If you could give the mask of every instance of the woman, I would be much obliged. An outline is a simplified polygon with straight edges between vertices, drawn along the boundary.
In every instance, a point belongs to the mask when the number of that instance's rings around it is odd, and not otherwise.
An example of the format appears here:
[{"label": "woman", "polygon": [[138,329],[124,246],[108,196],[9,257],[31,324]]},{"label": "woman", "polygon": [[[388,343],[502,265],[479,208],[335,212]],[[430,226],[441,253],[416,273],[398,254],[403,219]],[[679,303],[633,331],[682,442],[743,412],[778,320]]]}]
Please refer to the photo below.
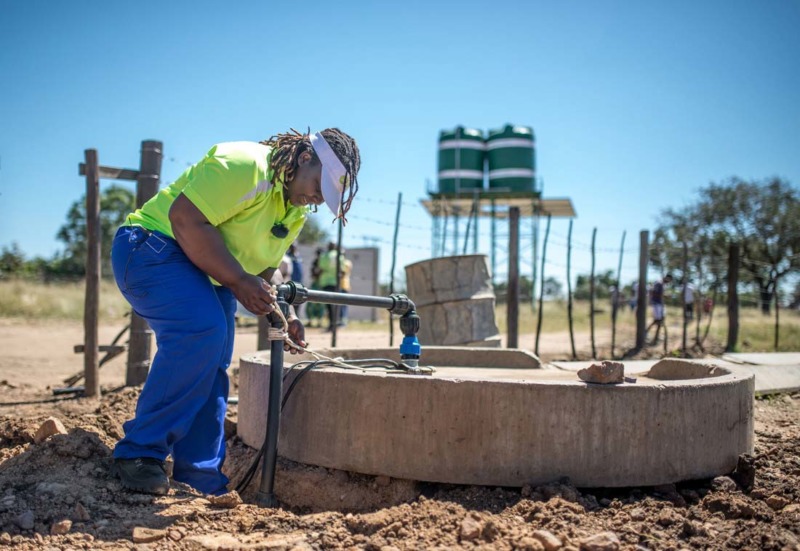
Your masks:
[{"label": "woman", "polygon": [[[236,300],[257,316],[273,312],[274,298],[267,281],[302,228],[308,213],[325,202],[337,218],[344,218],[356,193],[360,158],[355,140],[334,127],[314,134],[284,133],[263,142],[238,142],[217,144],[202,159],[131,215],[117,233],[112,249],[112,262],[116,283],[137,314],[147,320],[156,335],[158,349],[137,404],[135,418],[124,423],[125,436],[115,446],[113,471],[127,489],[163,495],[170,489],[164,462],[171,453],[174,463],[173,478],[208,494],[225,494],[228,480],[220,471],[225,457],[224,424],[228,390],[227,368],[232,356]],[[296,343],[305,346],[302,322],[289,315],[289,334]]]}]

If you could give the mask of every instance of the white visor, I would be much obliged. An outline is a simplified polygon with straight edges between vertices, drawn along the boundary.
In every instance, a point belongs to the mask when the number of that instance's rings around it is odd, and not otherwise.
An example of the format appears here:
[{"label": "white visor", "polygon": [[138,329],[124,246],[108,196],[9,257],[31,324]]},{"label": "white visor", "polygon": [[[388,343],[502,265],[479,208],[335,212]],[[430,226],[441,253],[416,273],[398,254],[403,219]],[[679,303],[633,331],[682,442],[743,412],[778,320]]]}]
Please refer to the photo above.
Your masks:
[{"label": "white visor", "polygon": [[314,150],[321,162],[321,189],[323,197],[327,205],[337,218],[341,213],[341,200],[344,188],[348,185],[346,169],[322,135],[318,132],[310,136],[310,140]]}]

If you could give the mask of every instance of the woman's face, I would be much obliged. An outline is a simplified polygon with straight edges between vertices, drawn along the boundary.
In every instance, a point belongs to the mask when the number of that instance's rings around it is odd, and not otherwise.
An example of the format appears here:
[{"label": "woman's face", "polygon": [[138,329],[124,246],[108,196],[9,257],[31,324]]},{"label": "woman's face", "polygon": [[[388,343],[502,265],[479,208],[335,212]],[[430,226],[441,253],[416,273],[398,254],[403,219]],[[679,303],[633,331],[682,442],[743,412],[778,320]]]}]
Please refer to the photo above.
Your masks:
[{"label": "woman's face", "polygon": [[293,178],[290,182],[287,182],[288,192],[288,200],[295,206],[319,205],[323,203],[324,199],[321,190],[321,173],[322,165],[318,160],[314,162],[312,155],[306,151],[301,154],[298,158],[298,165]]}]

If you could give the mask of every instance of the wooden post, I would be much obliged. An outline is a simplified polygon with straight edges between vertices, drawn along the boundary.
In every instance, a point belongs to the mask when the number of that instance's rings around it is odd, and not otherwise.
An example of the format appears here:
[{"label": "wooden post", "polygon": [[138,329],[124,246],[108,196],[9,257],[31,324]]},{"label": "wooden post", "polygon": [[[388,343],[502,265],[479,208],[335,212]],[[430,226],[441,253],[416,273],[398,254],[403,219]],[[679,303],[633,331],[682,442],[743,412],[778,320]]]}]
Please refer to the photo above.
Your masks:
[{"label": "wooden post", "polygon": [[544,280],[546,256],[547,245],[549,234],[551,218],[551,214],[548,214],[547,218],[546,229],[543,243],[542,254],[542,260],[540,276],[542,283],[540,287],[539,302],[539,306],[537,316],[537,324],[535,348],[535,354],[539,354],[539,340],[541,331],[543,315],[543,308]]},{"label": "wooden post", "polygon": [[595,248],[597,228],[593,228],[591,246],[591,262],[590,285],[590,332],[592,355],[592,359],[597,358],[595,342],[595,261],[596,259]]},{"label": "wooden post", "polygon": [[739,326],[738,313],[739,309],[738,298],[739,244],[737,243],[731,243],[729,247],[728,272],[728,335],[726,347],[726,352],[735,352],[737,347]]},{"label": "wooden post", "polygon": [[683,356],[687,356],[687,340],[688,320],[686,314],[686,293],[688,285],[688,244],[685,242],[682,243],[683,251],[683,260],[682,264],[683,280],[681,291],[682,329],[682,352]]},{"label": "wooden post", "polygon": [[636,349],[644,348],[646,335],[647,297],[647,270],[649,258],[649,232],[643,229],[640,234],[639,273],[639,280],[637,298],[636,320],[637,324],[636,333]]},{"label": "wooden post", "polygon": [[626,231],[623,231],[621,242],[617,273],[616,282],[616,295],[612,295],[612,326],[611,349],[611,358],[614,358],[615,345],[616,327],[617,316],[619,307],[620,298],[622,295],[621,272],[626,234]]},{"label": "wooden post", "polygon": [[777,352],[779,347],[779,308],[780,310],[779,301],[779,290],[778,285],[779,279],[776,275],[774,288],[775,306],[775,321],[774,344],[774,351]]},{"label": "wooden post", "polygon": [[85,382],[84,397],[100,397],[99,370],[98,317],[99,311],[99,287],[101,271],[101,238],[100,215],[99,164],[97,151],[93,149],[86,149],[85,153],[86,173],[86,228],[87,232],[86,285],[84,320],[84,374]]},{"label": "wooden post", "polygon": [[[389,291],[390,295],[394,293],[394,279],[396,263],[397,247],[402,200],[402,191],[398,195],[396,215],[393,241],[392,256]],[[394,333],[393,316],[389,312],[390,346],[394,346]]]},{"label": "wooden post", "polygon": [[572,358],[573,360],[577,358],[575,346],[574,331],[573,308],[573,302],[571,280],[571,238],[572,234],[573,220],[570,219],[569,224],[567,248],[567,261],[566,272],[568,296],[568,318]]},{"label": "wooden post", "polygon": [[518,348],[518,328],[519,306],[519,225],[520,211],[519,207],[510,207],[509,212],[509,254],[508,273],[507,296],[507,348]]},{"label": "wooden post", "polygon": [[[126,385],[133,386],[144,383],[150,368],[152,331],[146,321],[131,311],[130,335],[126,376]],[[158,141],[148,140],[141,143],[140,169],[137,181],[136,202],[137,208],[140,207],[158,192],[163,153],[162,143]]]}]

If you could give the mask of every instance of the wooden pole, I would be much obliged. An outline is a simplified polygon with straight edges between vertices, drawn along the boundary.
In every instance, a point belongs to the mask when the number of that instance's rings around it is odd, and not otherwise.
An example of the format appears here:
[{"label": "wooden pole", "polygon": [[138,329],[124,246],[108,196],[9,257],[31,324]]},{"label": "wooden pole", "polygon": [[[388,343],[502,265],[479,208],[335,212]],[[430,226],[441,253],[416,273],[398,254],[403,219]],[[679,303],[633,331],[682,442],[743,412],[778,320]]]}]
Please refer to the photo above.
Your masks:
[{"label": "wooden pole", "polygon": [[[402,198],[402,191],[398,195],[395,224],[393,240],[392,256],[389,291],[390,295],[394,293],[394,281],[397,252],[397,245],[399,229],[399,224],[401,212]],[[394,346],[394,327],[392,314],[390,312],[389,317],[390,341],[389,345]]]},{"label": "wooden pole", "polygon": [[728,270],[728,335],[726,347],[726,352],[735,352],[737,347],[739,325],[738,314],[739,310],[738,297],[739,246],[738,243],[731,243],[729,247]]},{"label": "wooden pole", "polygon": [[542,254],[542,261],[540,275],[542,283],[540,287],[539,302],[539,306],[537,316],[537,324],[535,348],[535,354],[539,354],[539,340],[541,331],[543,315],[543,302],[544,286],[543,284],[544,280],[545,268],[547,245],[549,234],[551,218],[551,214],[548,214],[547,218],[546,229],[543,243]]},{"label": "wooden pole", "polygon": [[[133,386],[144,383],[149,371],[151,354],[152,331],[146,321],[131,311],[130,335],[126,376],[126,385]],[[137,208],[140,207],[158,192],[163,153],[162,142],[149,140],[141,143],[140,169],[137,181],[136,200]]]},{"label": "wooden pole", "polygon": [[519,207],[510,207],[509,212],[509,251],[508,274],[507,297],[507,348],[518,348],[518,328],[519,306],[519,225],[520,211]]},{"label": "wooden pole", "polygon": [[646,330],[647,302],[647,270],[649,258],[649,232],[643,229],[640,233],[639,274],[639,278],[637,298],[636,320],[637,324],[636,335],[636,349],[641,349],[645,346]]},{"label": "wooden pole", "polygon": [[611,357],[614,358],[616,329],[617,316],[622,289],[621,278],[621,272],[626,234],[626,231],[623,231],[620,248],[616,281],[616,295],[612,295],[612,326],[611,349]]},{"label": "wooden pole", "polygon": [[776,275],[774,288],[775,306],[775,321],[774,344],[774,349],[777,353],[779,346],[779,299],[778,278]]},{"label": "wooden pole", "polygon": [[474,197],[474,207],[475,211],[473,225],[474,223],[473,232],[473,254],[478,254],[479,244],[479,229],[480,207],[480,201],[478,196],[478,192],[476,190]]},{"label": "wooden pole", "polygon": [[98,317],[99,313],[99,287],[101,271],[101,240],[99,174],[99,164],[97,151],[93,149],[86,149],[85,153],[86,175],[86,227],[87,233],[86,284],[84,319],[84,373],[85,383],[84,396],[96,398],[100,396],[99,369]]},{"label": "wooden pole", "polygon": [[569,224],[567,248],[567,264],[566,269],[568,300],[568,318],[572,358],[573,360],[577,358],[575,345],[574,332],[573,307],[573,301],[571,279],[571,238],[572,234],[573,220],[570,219]]},{"label": "wooden pole", "polygon": [[685,242],[682,243],[683,253],[682,269],[683,275],[683,284],[681,290],[682,330],[682,352],[683,356],[687,356],[687,342],[688,320],[686,314],[686,295],[688,284],[688,244]]},{"label": "wooden pole", "polygon": [[590,285],[590,332],[592,355],[592,359],[597,358],[595,340],[595,263],[596,257],[595,250],[597,227],[593,228],[591,246],[591,262]]}]

